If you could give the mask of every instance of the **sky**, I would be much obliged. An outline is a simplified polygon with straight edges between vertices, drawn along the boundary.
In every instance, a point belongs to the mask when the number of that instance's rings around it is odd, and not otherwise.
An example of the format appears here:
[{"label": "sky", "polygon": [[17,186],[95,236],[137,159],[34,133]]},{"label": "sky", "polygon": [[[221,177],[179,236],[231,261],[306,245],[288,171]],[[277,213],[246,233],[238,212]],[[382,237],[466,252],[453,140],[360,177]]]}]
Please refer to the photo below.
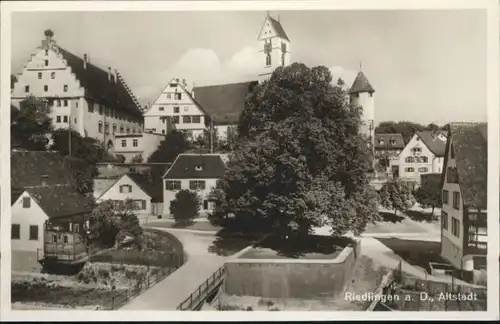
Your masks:
[{"label": "sky", "polygon": [[[343,11],[324,10],[320,11],[272,11],[271,16],[279,18],[290,40],[291,61],[303,63],[310,67],[323,65],[331,69],[334,79],[341,77],[350,85],[361,68],[375,90],[375,117],[377,123],[388,120],[396,121],[407,120],[424,124],[433,123],[442,124],[452,121],[487,121],[486,77],[486,13],[480,10],[415,10]],[[257,37],[266,16],[266,11],[218,12],[95,12],[19,12],[12,15],[12,49],[11,65],[13,73],[19,73],[30,54],[42,43],[44,29],[52,29],[57,44],[79,56],[88,53],[91,62],[105,69],[109,66],[119,71],[143,105],[153,101],[172,78],[186,79],[189,85],[209,85],[254,80],[265,59],[256,50],[260,48]]]}]

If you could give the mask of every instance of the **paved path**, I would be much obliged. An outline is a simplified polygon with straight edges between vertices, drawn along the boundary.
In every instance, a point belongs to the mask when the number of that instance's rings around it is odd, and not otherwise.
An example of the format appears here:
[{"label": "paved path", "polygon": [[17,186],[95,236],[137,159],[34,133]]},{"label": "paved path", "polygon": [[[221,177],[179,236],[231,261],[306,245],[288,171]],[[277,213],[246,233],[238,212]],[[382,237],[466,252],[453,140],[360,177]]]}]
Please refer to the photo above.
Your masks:
[{"label": "paved path", "polygon": [[182,242],[187,257],[187,261],[184,265],[169,276],[123,306],[120,310],[173,310],[193,292],[210,276],[220,267],[224,264],[224,258],[208,251],[208,247],[211,245],[215,238],[214,234],[206,233],[195,233],[191,231],[173,230],[165,228],[154,228],[156,229],[172,233]]}]

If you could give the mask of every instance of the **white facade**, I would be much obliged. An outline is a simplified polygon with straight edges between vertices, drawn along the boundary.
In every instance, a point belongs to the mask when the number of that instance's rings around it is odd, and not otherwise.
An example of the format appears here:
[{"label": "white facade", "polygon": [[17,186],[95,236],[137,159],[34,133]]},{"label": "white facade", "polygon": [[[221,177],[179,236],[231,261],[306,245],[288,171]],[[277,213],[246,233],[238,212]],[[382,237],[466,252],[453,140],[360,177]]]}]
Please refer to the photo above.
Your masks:
[{"label": "white facade", "polygon": [[185,80],[173,79],[165,87],[149,109],[144,114],[144,125],[145,131],[164,135],[168,133],[169,117],[176,130],[186,131],[189,139],[194,139],[203,134],[203,130],[207,129],[205,114],[201,108],[195,103],[188,90]]},{"label": "white facade", "polygon": [[[444,170],[444,175],[445,179],[443,187],[442,197],[443,201],[442,208],[442,221],[441,225],[442,229],[442,255],[456,267],[462,269],[463,245],[464,232],[463,219],[464,211],[463,209],[462,196],[459,183],[448,182],[448,170]],[[451,150],[448,151],[447,168],[456,168],[456,160],[451,157]],[[458,196],[459,201],[454,203]],[[453,225],[454,222],[459,225]]]},{"label": "white facade", "polygon": [[287,36],[282,35],[282,31],[276,29],[276,22],[281,26],[277,27],[282,29],[281,24],[269,16],[267,16],[259,34],[258,38],[260,45],[259,53],[262,54],[263,67],[259,74],[260,79],[268,78],[277,67],[282,66],[289,66],[291,58],[290,47],[290,43],[289,39],[285,38]]},{"label": "white facade", "polygon": [[[42,254],[44,247],[44,224],[49,218],[39,205],[30,195],[27,191],[24,191],[11,207],[11,224],[12,229],[11,236],[11,249],[14,251],[24,251],[37,252],[38,249]],[[19,233],[19,237],[17,238],[17,233]],[[35,232],[37,233],[35,238]]]},{"label": "white facade", "polygon": [[[179,190],[188,190],[197,192],[198,196],[199,196],[201,201],[200,216],[205,216],[212,211],[213,211],[215,206],[213,202],[207,200],[210,193],[216,186],[218,179],[163,179],[163,189],[164,215],[170,216],[170,205],[173,200],[175,200],[175,196]],[[203,182],[205,189],[200,189],[194,190],[190,189],[190,181]],[[175,182],[176,189],[169,189],[169,182]]]},{"label": "white facade", "polygon": [[[417,134],[415,134],[399,155],[399,177],[404,180],[420,182],[420,175],[430,173],[442,173],[443,169],[444,157],[437,157],[420,138]],[[393,165],[397,165],[395,162]]]},{"label": "white facade", "polygon": [[151,154],[155,152],[160,145],[165,139],[165,135],[160,134],[146,133],[140,134],[134,134],[126,135],[116,134],[113,146],[113,150],[114,154],[119,154],[125,156],[125,163],[129,163],[135,156],[141,155],[144,163],[146,162],[151,155]]},{"label": "white facade", "polygon": [[362,124],[360,128],[360,133],[365,135],[367,138],[371,139],[372,146],[374,146],[375,134],[375,92],[360,92],[358,93],[351,94],[350,98],[350,102],[354,105],[358,105],[362,107],[362,113],[361,118]]},{"label": "white facade", "polygon": [[[11,92],[11,99],[14,106],[19,108],[19,103],[27,97],[31,96],[48,99],[48,103],[51,113],[54,128],[70,128],[85,136],[96,138],[106,143],[118,132],[127,133],[142,132],[142,117],[123,111],[118,111],[100,102],[86,98],[85,90],[78,77],[64,58],[58,47],[51,39],[44,41],[44,45],[38,48],[31,54],[30,58],[24,65],[22,70],[17,76],[17,80]],[[122,79],[118,73],[110,70],[107,77],[115,82]],[[85,59],[81,63],[86,67],[90,62],[84,63]]]},{"label": "white facade", "polygon": [[106,200],[125,201],[130,199],[136,202],[137,206],[137,210],[134,211],[140,216],[146,216],[152,214],[152,210],[151,197],[134,182],[128,175],[124,175],[117,181],[106,190],[97,200],[97,202],[101,202]]}]

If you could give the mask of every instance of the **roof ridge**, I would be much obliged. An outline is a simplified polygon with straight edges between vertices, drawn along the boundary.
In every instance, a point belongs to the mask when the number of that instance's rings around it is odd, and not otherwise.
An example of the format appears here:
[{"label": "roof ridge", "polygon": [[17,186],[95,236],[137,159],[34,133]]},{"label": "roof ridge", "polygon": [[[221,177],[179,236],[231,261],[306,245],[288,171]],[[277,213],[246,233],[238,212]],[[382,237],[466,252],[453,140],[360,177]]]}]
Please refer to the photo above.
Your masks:
[{"label": "roof ridge", "polygon": [[245,81],[230,83],[224,83],[211,85],[203,86],[197,86],[193,87],[193,90],[197,88],[206,88],[213,87],[224,86],[240,84],[250,83],[254,82],[258,82],[258,80],[253,80],[249,81]]},{"label": "roof ridge", "polygon": [[117,80],[115,81],[119,81],[123,86],[139,109],[142,111],[141,106],[135,95],[131,90],[121,74],[118,70],[119,69],[115,69],[116,76]]}]

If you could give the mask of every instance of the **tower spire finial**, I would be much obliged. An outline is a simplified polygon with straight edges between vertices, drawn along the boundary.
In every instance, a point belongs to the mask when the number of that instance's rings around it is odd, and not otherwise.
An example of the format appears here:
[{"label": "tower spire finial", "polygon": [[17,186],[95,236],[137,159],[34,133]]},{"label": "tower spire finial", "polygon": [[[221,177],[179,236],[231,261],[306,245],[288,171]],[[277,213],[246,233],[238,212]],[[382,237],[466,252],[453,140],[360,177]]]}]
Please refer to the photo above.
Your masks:
[{"label": "tower spire finial", "polygon": [[362,61],[360,61],[359,64],[359,71],[362,71]]}]

